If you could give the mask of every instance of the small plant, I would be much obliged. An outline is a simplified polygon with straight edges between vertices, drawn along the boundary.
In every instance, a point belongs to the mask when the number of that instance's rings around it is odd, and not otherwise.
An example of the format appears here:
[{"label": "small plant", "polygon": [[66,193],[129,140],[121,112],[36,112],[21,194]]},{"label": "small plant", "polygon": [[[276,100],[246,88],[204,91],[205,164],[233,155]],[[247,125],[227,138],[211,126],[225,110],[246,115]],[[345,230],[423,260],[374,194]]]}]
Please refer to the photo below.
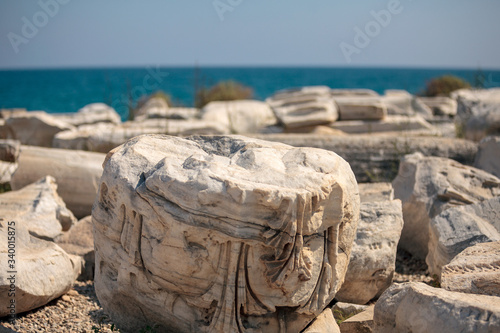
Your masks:
[{"label": "small plant", "polygon": [[253,90],[237,82],[229,80],[221,82],[210,88],[203,88],[199,89],[196,93],[195,100],[195,107],[201,108],[210,102],[215,101],[226,101],[248,99],[252,98],[253,94]]},{"label": "small plant", "polygon": [[459,89],[470,88],[470,84],[466,81],[458,77],[451,75],[445,75],[440,77],[433,79],[426,84],[426,89],[423,94],[428,97],[445,96],[449,97],[451,93]]}]

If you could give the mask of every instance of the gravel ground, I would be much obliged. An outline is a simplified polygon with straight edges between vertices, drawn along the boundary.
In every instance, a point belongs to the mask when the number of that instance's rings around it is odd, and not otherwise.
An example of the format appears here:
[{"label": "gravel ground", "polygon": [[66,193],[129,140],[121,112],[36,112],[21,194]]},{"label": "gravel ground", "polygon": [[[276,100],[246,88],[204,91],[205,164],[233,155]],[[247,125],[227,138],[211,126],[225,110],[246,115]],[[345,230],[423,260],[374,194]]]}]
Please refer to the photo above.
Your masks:
[{"label": "gravel ground", "polygon": [[[94,289],[93,281],[77,282],[73,288],[65,295],[58,299],[54,300],[45,306],[41,308],[18,315],[15,326],[8,322],[8,317],[0,321],[0,333],[8,332],[31,333],[45,332],[94,333],[121,332],[113,327],[111,322],[105,314],[99,304]],[[399,250],[397,254],[396,265],[396,272],[394,276],[394,282],[420,281],[435,286],[435,281],[427,272],[427,267],[424,261],[413,258],[409,253]]]}]

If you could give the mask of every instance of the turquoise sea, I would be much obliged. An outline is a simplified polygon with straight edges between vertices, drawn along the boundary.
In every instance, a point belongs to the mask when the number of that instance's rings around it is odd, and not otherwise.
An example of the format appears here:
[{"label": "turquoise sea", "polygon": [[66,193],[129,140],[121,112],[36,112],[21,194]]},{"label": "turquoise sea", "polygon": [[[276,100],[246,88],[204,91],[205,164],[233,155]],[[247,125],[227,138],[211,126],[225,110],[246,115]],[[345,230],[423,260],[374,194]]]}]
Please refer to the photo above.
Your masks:
[{"label": "turquoise sea", "polygon": [[403,89],[415,94],[423,90],[426,82],[432,78],[446,74],[453,74],[467,80],[472,84],[479,83],[487,88],[500,86],[500,70],[413,69],[409,68],[343,68],[295,67],[291,68],[281,67],[178,67],[164,68],[149,67],[145,68],[63,69],[37,70],[0,70],[0,108],[26,108],[30,110],[44,110],[50,113],[74,112],[88,103],[103,102],[114,107],[121,115],[123,119],[127,119],[128,105],[135,102],[143,95],[159,90],[163,90],[172,96],[177,105],[192,106],[195,87],[203,85],[210,86],[222,80],[235,80],[253,88],[255,98],[263,100],[278,90],[287,88],[310,85],[326,85],[332,88],[365,88],[372,89],[382,94],[386,89]]}]

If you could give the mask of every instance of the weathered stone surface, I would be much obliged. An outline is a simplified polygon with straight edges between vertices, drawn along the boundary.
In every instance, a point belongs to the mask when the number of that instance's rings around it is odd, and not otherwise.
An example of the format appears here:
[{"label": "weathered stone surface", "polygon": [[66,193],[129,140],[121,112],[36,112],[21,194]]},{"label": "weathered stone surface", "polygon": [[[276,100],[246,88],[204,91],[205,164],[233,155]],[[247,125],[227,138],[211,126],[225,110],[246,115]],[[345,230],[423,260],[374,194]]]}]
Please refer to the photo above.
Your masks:
[{"label": "weathered stone surface", "polygon": [[75,223],[71,228],[56,239],[56,243],[67,253],[73,255],[80,256],[82,260],[81,274],[78,276],[78,280],[86,281],[89,280],[93,280],[95,268],[95,260],[94,247],[92,217],[88,216]]},{"label": "weathered stone surface", "polygon": [[12,163],[17,162],[18,156],[19,158],[20,146],[20,142],[15,140],[0,140],[0,161],[10,162]]},{"label": "weathered stone surface", "polygon": [[391,285],[395,267],[397,247],[403,225],[402,207],[399,200],[392,201],[361,203],[360,219],[354,244],[352,248],[351,257],[344,283],[335,298],[342,302],[365,304],[377,297]]},{"label": "weathered stone surface", "polygon": [[422,102],[429,107],[432,111],[434,115],[439,116],[443,116],[454,117],[457,113],[457,103],[454,99],[447,97],[419,97],[418,100]]},{"label": "weathered stone surface", "polygon": [[202,109],[202,119],[209,122],[220,123],[229,128],[230,133],[237,134],[256,133],[265,127],[275,125],[277,120],[273,112],[268,104],[260,101],[252,100],[238,100],[234,101],[221,101],[211,102]]},{"label": "weathered stone surface", "polygon": [[370,305],[367,309],[354,316],[347,319],[340,324],[340,329],[342,333],[372,333],[374,324],[373,322],[374,312],[374,305]]},{"label": "weathered stone surface", "polygon": [[133,113],[133,119],[136,119],[140,117],[145,117],[149,119],[148,114],[160,113],[158,114],[165,113],[169,108],[166,98],[163,97],[165,96],[151,95],[144,100],[140,102],[138,108],[132,111]]},{"label": "weathered stone surface", "polygon": [[50,175],[54,177],[58,185],[58,192],[66,204],[67,208],[70,209],[77,218],[82,218],[91,214],[92,207],[97,191],[98,185],[102,172],[102,164],[105,158],[104,154],[68,150],[43,148],[39,147],[22,146],[20,156],[18,162],[19,166],[12,178],[11,185],[14,191],[34,182],[43,177]]},{"label": "weathered stone surface", "polygon": [[96,260],[95,288],[102,305],[120,327],[132,332],[146,324],[157,323],[163,328],[181,332],[280,331],[280,326],[291,332],[299,332],[328,305],[343,282],[359,216],[359,197],[356,182],[348,164],[334,153],[310,148],[295,148],[285,145],[241,137],[193,137],[188,139],[150,135],[134,138],[108,155],[93,213]]},{"label": "weathered stone surface", "polygon": [[51,147],[54,136],[59,132],[75,128],[73,126],[50,115],[42,111],[34,111],[17,114],[13,114],[10,118],[6,119],[5,124],[8,128],[10,135],[9,139],[17,140],[26,145],[40,146],[45,147]]},{"label": "weathered stone surface", "polygon": [[17,163],[12,163],[8,162],[0,161],[0,184],[7,184],[11,182],[12,176],[15,172],[17,169]]},{"label": "weathered stone surface", "polygon": [[334,317],[330,308],[326,308],[320,315],[313,320],[313,322],[301,333],[341,333],[340,329]]},{"label": "weathered stone surface", "polygon": [[338,113],[336,105],[330,94],[330,88],[323,86],[304,87],[297,89],[291,89],[278,92],[274,95],[266,100],[266,101],[272,108],[279,121],[287,128],[295,128],[309,126],[328,124],[338,119]]},{"label": "weathered stone surface", "polygon": [[456,99],[458,104],[457,111],[457,120],[460,126],[463,127],[465,138],[479,142],[484,138],[491,135],[500,135],[500,88],[492,88],[494,89],[474,90],[465,89],[454,92],[452,97]]},{"label": "weathered stone surface", "polygon": [[458,292],[496,296],[500,297],[500,242],[491,242],[478,244],[468,248],[456,256],[448,265],[444,266],[441,276],[441,286],[445,289]]},{"label": "weathered stone surface", "polygon": [[36,237],[48,240],[54,240],[64,230],[68,230],[76,220],[72,213],[67,209],[63,201],[57,193],[57,185],[53,177],[47,176],[17,191],[10,191],[0,195],[0,213],[3,218],[13,220],[20,225],[29,230],[30,234]]},{"label": "weathered stone surface", "polygon": [[381,183],[362,183],[358,184],[361,202],[363,202],[391,201],[394,200],[394,190],[391,183],[379,182]]},{"label": "weathered stone surface", "polygon": [[420,116],[405,116],[394,115],[385,117],[383,120],[373,121],[364,121],[360,120],[344,121],[335,122],[330,125],[333,128],[351,134],[387,132],[400,132],[422,130],[435,130],[435,128]]},{"label": "weathered stone surface", "polygon": [[54,148],[84,150],[96,152],[106,153],[136,136],[147,134],[166,134],[180,136],[195,135],[228,134],[230,129],[220,122],[212,122],[194,119],[190,120],[160,119],[146,119],[139,121],[128,121],[117,126],[106,124],[100,124],[92,126],[82,126],[74,131],[68,131],[60,133],[54,139]]},{"label": "weathered stone surface", "polygon": [[335,97],[334,99],[338,107],[339,113],[339,120],[343,121],[348,120],[380,120],[385,118],[387,114],[387,110],[386,105],[381,102],[379,98],[369,97]]},{"label": "weathered stone surface", "polygon": [[[334,316],[337,319],[342,319],[346,317],[351,317],[363,311],[368,308],[368,305],[364,305],[349,303],[340,302],[336,302],[332,308],[332,313],[333,311]],[[337,317],[338,314],[338,318]]]},{"label": "weathered stone surface", "polygon": [[474,166],[478,168],[486,171],[500,178],[500,136],[494,136],[492,137],[487,137],[482,140],[479,145],[479,149],[475,159]]},{"label": "weathered stone surface", "polygon": [[[42,240],[32,236],[14,220],[0,219],[0,258],[3,268],[0,272],[0,314],[0,318],[10,314],[9,304],[12,297],[8,296],[11,283],[9,279],[11,273],[7,271],[8,255],[8,232],[15,229],[15,250],[15,313],[22,313],[37,308],[66,293],[72,286],[75,280],[78,267],[74,260],[58,246],[52,242]],[[11,222],[16,222],[14,226]]]},{"label": "weathered stone surface", "polygon": [[422,116],[425,120],[430,121],[434,118],[434,115],[432,109],[424,103],[418,98],[413,97],[411,104],[411,108],[412,108],[415,114]]},{"label": "weathered stone surface", "polygon": [[330,92],[331,96],[336,97],[346,96],[357,97],[355,96],[365,97],[369,96],[374,97],[378,97],[379,95],[378,93],[372,90],[368,89],[331,89]]},{"label": "weathered stone surface", "polygon": [[500,332],[500,298],[491,296],[464,294],[431,287],[422,283],[393,284],[381,297],[375,306],[374,317],[374,333],[419,333],[476,332]]},{"label": "weathered stone surface", "polygon": [[333,136],[298,134],[265,134],[261,135],[252,135],[252,137],[270,141],[275,141],[298,147],[315,147],[335,152],[349,163],[359,182],[374,182],[393,181],[397,174],[400,160],[404,155],[419,152],[427,156],[436,156],[450,158],[464,164],[471,165],[477,152],[477,144],[471,141],[455,139],[434,137],[422,137],[414,138],[403,135],[394,136],[390,135],[378,136],[371,135],[341,136]]},{"label": "weathered stone surface", "polygon": [[455,161],[444,158],[432,157],[425,157],[420,153],[415,153],[404,157],[401,162],[398,175],[393,182],[395,197],[402,200],[403,206],[404,226],[399,246],[418,258],[423,259],[428,255],[429,229],[430,220],[448,208],[475,203],[500,195],[500,179],[482,170],[463,165]]},{"label": "weathered stone surface", "polygon": [[147,119],[168,119],[183,120],[196,119],[201,117],[201,110],[196,108],[180,107],[169,107],[167,108],[152,108],[147,110],[146,114],[135,117],[135,121],[139,121]]},{"label": "weathered stone surface", "polygon": [[79,110],[75,113],[53,114],[54,117],[65,122],[77,127],[85,125],[91,125],[99,123],[106,123],[117,124],[121,123],[121,118],[117,112],[111,107],[103,103],[94,103],[85,106]]},{"label": "weathered stone surface", "polygon": [[430,221],[428,252],[426,260],[430,273],[440,276],[442,267],[447,264],[457,255],[468,247],[481,243],[493,241],[500,241],[500,197],[496,197],[491,199],[474,204],[450,208],[442,212]]},{"label": "weathered stone surface", "polygon": [[415,114],[412,105],[413,96],[405,90],[386,90],[381,98],[382,102],[387,106],[387,113],[390,115],[396,115],[411,116]]}]

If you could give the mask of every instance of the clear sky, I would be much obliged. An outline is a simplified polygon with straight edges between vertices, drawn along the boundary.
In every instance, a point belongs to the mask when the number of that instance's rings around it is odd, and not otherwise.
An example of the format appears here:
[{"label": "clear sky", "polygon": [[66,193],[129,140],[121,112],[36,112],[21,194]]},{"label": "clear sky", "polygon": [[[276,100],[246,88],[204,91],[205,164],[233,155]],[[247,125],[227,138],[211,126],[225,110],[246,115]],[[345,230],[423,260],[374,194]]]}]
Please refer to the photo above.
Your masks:
[{"label": "clear sky", "polygon": [[0,0],[0,68],[65,67],[137,66],[250,65],[268,65],[429,67],[500,69],[500,0],[376,0],[366,1],[330,0],[97,0]]}]

